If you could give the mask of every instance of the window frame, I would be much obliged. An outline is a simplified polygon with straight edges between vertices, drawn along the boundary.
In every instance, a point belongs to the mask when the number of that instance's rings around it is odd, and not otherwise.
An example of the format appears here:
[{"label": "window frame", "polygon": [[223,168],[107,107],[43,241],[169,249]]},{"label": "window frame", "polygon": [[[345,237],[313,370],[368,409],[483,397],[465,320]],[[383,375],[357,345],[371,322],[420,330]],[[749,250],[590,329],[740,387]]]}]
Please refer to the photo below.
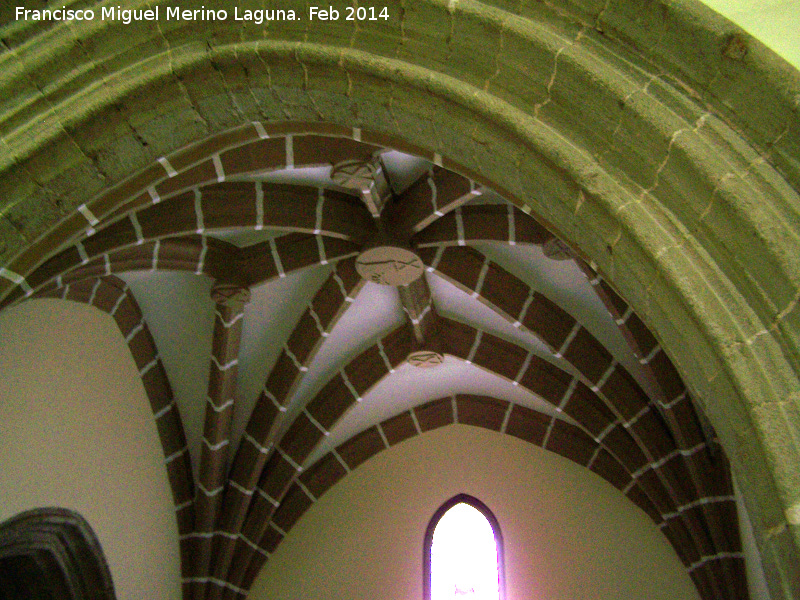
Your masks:
[{"label": "window frame", "polygon": [[[116,600],[111,573],[99,541],[88,522],[76,511],[58,507],[45,507],[22,512],[0,524],[0,596],[5,597],[6,592],[17,593],[22,592],[26,598],[41,594],[65,600]],[[36,591],[28,587],[31,580],[36,581]],[[7,588],[8,581],[17,583]]]},{"label": "window frame", "polygon": [[500,600],[505,600],[505,559],[502,534],[498,520],[490,509],[478,499],[465,493],[460,493],[448,500],[438,508],[429,521],[424,537],[423,550],[423,600],[431,600],[432,586],[432,547],[434,532],[441,518],[452,508],[457,504],[464,503],[479,511],[489,523],[493,532],[497,554],[498,587]]}]

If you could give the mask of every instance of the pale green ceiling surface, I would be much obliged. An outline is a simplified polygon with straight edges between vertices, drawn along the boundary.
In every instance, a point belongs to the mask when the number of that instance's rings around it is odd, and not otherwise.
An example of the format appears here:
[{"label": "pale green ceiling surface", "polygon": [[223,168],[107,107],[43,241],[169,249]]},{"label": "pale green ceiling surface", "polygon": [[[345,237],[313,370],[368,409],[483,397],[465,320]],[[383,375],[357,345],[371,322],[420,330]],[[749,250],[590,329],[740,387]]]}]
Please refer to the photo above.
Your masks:
[{"label": "pale green ceiling surface", "polygon": [[794,66],[800,70],[800,0],[704,0],[707,6],[734,22],[783,57]]}]

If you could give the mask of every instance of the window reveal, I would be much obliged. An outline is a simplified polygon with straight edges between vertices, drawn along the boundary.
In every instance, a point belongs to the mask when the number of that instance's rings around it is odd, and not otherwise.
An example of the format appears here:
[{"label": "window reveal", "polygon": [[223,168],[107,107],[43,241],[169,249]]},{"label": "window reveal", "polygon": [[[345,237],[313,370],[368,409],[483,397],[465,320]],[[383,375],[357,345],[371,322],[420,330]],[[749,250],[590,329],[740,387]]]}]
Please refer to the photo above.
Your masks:
[{"label": "window reveal", "polygon": [[471,496],[461,494],[446,502],[433,516],[426,532],[424,551],[424,582],[425,600],[503,600],[504,582],[502,563],[502,540],[497,520],[485,505]]}]

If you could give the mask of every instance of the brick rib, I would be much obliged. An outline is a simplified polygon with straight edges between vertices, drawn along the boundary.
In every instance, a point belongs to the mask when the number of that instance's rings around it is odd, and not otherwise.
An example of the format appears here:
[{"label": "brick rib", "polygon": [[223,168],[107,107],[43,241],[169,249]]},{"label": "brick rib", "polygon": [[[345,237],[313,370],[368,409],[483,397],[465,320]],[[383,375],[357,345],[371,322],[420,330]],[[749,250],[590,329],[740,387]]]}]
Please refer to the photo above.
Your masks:
[{"label": "brick rib", "polygon": [[[630,433],[647,462],[647,466],[665,486],[675,506],[703,495],[703,487],[699,485],[692,457],[699,448],[706,453],[705,439],[695,439],[692,446],[677,447],[674,437],[675,431],[681,432],[681,423],[674,420],[666,424],[657,405],[646,395],[622,366],[617,364],[601,344],[572,317],[544,297],[530,289],[525,283],[490,261],[482,254],[471,248],[450,247],[438,254],[436,272],[467,292],[479,298],[515,325],[530,330],[546,343],[556,355],[564,358],[582,374],[590,388],[606,401],[622,427]],[[688,526],[699,545],[706,542],[708,535],[706,526],[692,522]],[[533,297],[533,306],[546,308],[532,311],[524,302]],[[430,255],[433,251],[429,248],[424,254]]]},{"label": "brick rib", "polygon": [[[241,586],[248,589],[262,566],[275,550],[291,527],[309,507],[337,482],[369,458],[389,447],[416,435],[456,422],[482,427],[510,435],[559,454],[591,470],[621,490],[632,480],[623,465],[582,429],[551,416],[505,401],[479,396],[459,394],[451,398],[445,398],[424,403],[364,430],[319,459],[301,473],[294,484],[286,484],[301,501],[293,500],[287,491],[288,504],[281,503],[270,517],[281,521],[278,526],[267,525],[246,571]],[[642,508],[657,525],[666,522],[651,503],[646,502],[646,494],[634,480],[628,497]],[[454,401],[458,406],[456,419],[451,405]],[[552,432],[548,441],[543,438],[548,428]],[[506,414],[513,414],[514,418],[502,419]],[[286,506],[282,514],[279,509]]]},{"label": "brick rib", "polygon": [[224,538],[212,535],[217,529],[223,498],[223,492],[227,474],[228,451],[230,446],[230,433],[236,393],[239,348],[241,336],[244,308],[250,297],[250,291],[237,285],[216,283],[211,293],[215,306],[215,313],[204,429],[201,447],[200,469],[196,502],[196,517],[194,533],[199,534],[196,545],[197,553],[194,562],[196,576],[207,577],[212,574],[212,555]]},{"label": "brick rib", "polygon": [[[153,199],[181,191],[178,185],[195,186],[205,177],[216,180],[238,173],[247,173],[262,169],[267,165],[285,166],[289,164],[288,147],[292,147],[291,167],[303,163],[302,144],[307,143],[312,146],[326,147],[330,138],[325,138],[326,144],[320,144],[321,140],[313,140],[311,136],[286,135],[286,131],[274,128],[282,126],[265,125],[256,123],[238,138],[215,138],[197,146],[164,158],[164,162],[138,175],[115,190],[118,196],[108,196],[91,204],[94,214],[105,215],[105,223],[113,209],[127,203],[119,198],[135,198],[119,211],[118,215],[130,211],[132,207],[150,205]],[[469,219],[464,219],[469,210],[465,207],[453,215],[452,219],[455,229],[456,243],[470,239],[470,228]],[[73,253],[84,268],[91,264],[85,243],[74,245]],[[516,243],[519,228],[514,211],[510,211],[507,230],[509,242]],[[156,360],[142,365],[143,379],[164,370]],[[625,390],[627,382],[623,379],[610,379],[617,373],[616,369],[606,369],[603,375],[609,374],[606,383]],[[151,262],[154,268],[162,264],[163,252],[157,240],[152,249]],[[95,275],[111,273],[108,267],[109,260],[92,265]],[[23,287],[30,287],[24,276],[28,272],[24,266],[19,270],[24,286],[18,283],[15,293],[20,294],[26,291]],[[355,137],[355,133],[339,128],[335,131],[325,131],[326,134]],[[698,573],[705,573],[706,566],[715,561],[701,561],[694,566]],[[605,435],[619,435],[625,429],[617,423]],[[587,341],[578,337],[580,330],[576,330],[574,338],[564,346],[564,351],[568,350],[573,342]],[[570,401],[564,406],[565,410],[573,405],[574,389],[569,396],[565,394],[561,399]],[[206,213],[202,210],[198,213],[195,202],[194,219],[199,230],[199,214],[202,213],[204,223]],[[639,411],[633,415],[637,422],[645,423],[647,417]],[[548,439],[558,437],[555,427],[550,427]],[[482,344],[478,342],[473,345],[476,354],[480,354]],[[307,131],[316,131],[325,125],[310,125]],[[131,338],[141,344],[142,340],[137,333]],[[172,411],[168,405],[162,415],[168,415]],[[685,403],[675,403],[676,408],[685,408]],[[7,285],[1,290],[6,291],[8,281],[2,280],[0,284]],[[138,198],[134,197],[135,192],[145,190]],[[247,150],[238,151],[239,146],[247,146]],[[232,147],[237,147],[237,152],[227,152]],[[76,281],[75,288],[79,289],[83,285]],[[29,264],[33,264],[30,256],[25,256]],[[191,158],[188,150],[196,153]],[[276,133],[284,135],[275,139]],[[363,137],[359,130],[357,138]],[[342,140],[352,144],[352,140]],[[317,427],[313,422],[309,421],[312,426]]]},{"label": "brick rib", "polygon": [[[274,516],[280,514],[288,493],[297,498],[307,497],[306,491],[297,483],[302,464],[328,430],[379,381],[390,372],[382,358],[376,342],[340,370],[306,406],[289,426],[275,445],[274,451],[265,465],[244,524],[226,580],[240,587],[248,574],[251,563],[265,556],[253,547],[260,547],[268,554],[275,540],[284,536],[280,526],[271,525]],[[403,327],[382,338],[380,343],[392,369],[405,360],[412,342],[412,335],[409,328]]]},{"label": "brick rib", "polygon": [[220,171],[226,178],[245,176],[286,167],[289,163],[286,150],[292,148],[291,166],[295,168],[330,165],[351,161],[370,162],[381,149],[383,144],[433,159],[432,154],[422,149],[410,147],[400,139],[389,140],[369,133],[321,122],[268,123],[254,122],[224,132],[181,149],[156,161],[83,205],[97,220],[90,223],[78,209],[70,215],[44,240],[33,244],[6,266],[6,272],[12,274],[11,278],[0,277],[0,298],[3,307],[30,294],[27,278],[51,253],[53,248],[68,245],[81,237],[85,238],[98,228],[98,224],[106,224],[175,194],[190,191],[197,187],[220,182]]},{"label": "brick rib", "polygon": [[482,189],[469,179],[452,171],[433,165],[428,171],[398,196],[397,201],[387,206],[384,212],[387,223],[391,225],[391,230],[407,236],[411,236],[424,229],[445,215],[482,194]]},{"label": "brick rib", "polygon": [[[222,281],[236,281],[249,287],[286,275],[298,269],[317,264],[332,263],[357,254],[359,247],[353,243],[342,240],[329,240],[325,246],[325,257],[320,256],[320,247],[314,235],[291,234],[244,248],[213,238],[197,235],[154,240],[143,239],[142,243],[121,247],[84,262],[69,248],[41,266],[32,276],[36,292],[45,292],[82,279],[135,270],[166,270],[183,271],[205,274]],[[286,257],[279,270],[272,255],[271,246],[275,247],[276,255]]]},{"label": "brick rib", "polygon": [[129,348],[133,359],[141,375],[144,388],[150,403],[163,452],[166,472],[172,493],[180,539],[181,561],[184,577],[190,564],[191,543],[186,537],[194,528],[194,482],[190,457],[182,423],[167,375],[158,353],[157,348],[132,292],[122,280],[112,276],[79,281],[52,288],[35,295],[41,297],[54,297],[89,304],[110,315],[114,320]]},{"label": "brick rib", "polygon": [[[682,498],[674,494],[664,478],[647,476],[653,463],[652,454],[642,440],[638,440],[620,417],[588,386],[543,359],[532,355],[516,345],[462,323],[443,319],[440,327],[444,339],[443,346],[446,352],[490,371],[517,383],[550,403],[579,422],[589,436],[598,441],[619,461],[636,480],[640,479],[650,501],[663,513],[674,513],[677,507],[696,498]],[[703,538],[698,535],[691,540],[696,551],[686,556],[701,556]],[[553,432],[548,428],[542,434],[545,446]],[[687,527],[694,528],[694,523],[687,523]]]},{"label": "brick rib", "polygon": [[[256,487],[263,470],[270,460],[274,460],[273,449],[274,437],[283,425],[283,415],[289,401],[304,375],[305,365],[310,365],[331,330],[363,286],[363,281],[355,271],[355,258],[349,258],[336,264],[331,274],[316,293],[293,331],[267,379],[249,419],[243,437],[233,461],[224,495],[223,510],[219,525],[220,530],[238,536],[252,502],[266,499],[256,493]],[[226,542],[215,555],[214,575],[219,578],[225,578],[233,555],[234,545]]]},{"label": "brick rib", "polygon": [[[685,451],[697,445],[700,440],[705,440],[711,451],[709,456],[702,455],[685,460],[693,484],[699,495],[712,494],[733,497],[733,487],[728,460],[711,427],[696,410],[679,374],[653,335],[628,304],[584,261],[576,260],[597,295],[603,303],[639,360],[643,371],[660,397],[655,401],[658,411],[673,434],[678,447]],[[733,518],[726,519],[722,526],[709,528],[715,546],[720,553],[741,549],[738,524],[734,510]],[[735,591],[741,579],[737,561],[725,561],[721,564],[727,571],[728,585]],[[705,519],[712,523],[719,518],[710,506],[700,505]]]},{"label": "brick rib", "polygon": [[[584,271],[642,364],[646,374],[660,392],[660,397],[646,400],[652,414],[628,413],[629,423],[644,436],[656,428],[665,442],[661,452],[670,452],[670,440],[685,454],[704,442],[712,442],[713,432],[700,420],[676,371],[647,328],[624,301],[582,261],[578,259],[578,264]],[[447,246],[467,245],[473,241],[490,239],[514,244],[521,240],[519,235],[520,227],[538,227],[540,237],[521,238],[529,243],[543,243],[554,239],[529,216],[511,207],[505,207],[514,217],[503,222],[501,206],[462,207],[458,213],[444,217],[413,238],[428,264],[432,261],[464,270],[453,252],[446,258]],[[567,360],[580,359],[584,365],[583,371],[605,394],[619,395],[638,390],[631,377],[623,371],[585,330],[575,330],[578,343],[572,338],[565,339],[555,352],[573,350]],[[732,488],[727,460],[720,448],[714,443],[706,452],[679,457],[689,475],[689,480],[699,495],[722,487],[729,496]],[[542,301],[542,297],[531,290],[526,295],[516,298],[508,292],[524,286],[512,285],[510,276],[493,264],[489,277],[492,298],[488,302],[515,325],[530,328],[525,312]],[[485,280],[479,278],[480,271],[475,260],[463,288],[487,301],[480,292]],[[720,528],[710,528],[714,544],[719,549],[732,547],[728,536]],[[726,579],[729,588],[740,579],[740,573],[730,573]],[[735,519],[727,526],[738,532],[738,524]],[[550,336],[559,339],[560,331],[549,331]],[[452,251],[466,253],[467,249],[455,247]],[[663,477],[675,480],[670,472]],[[537,332],[547,343],[552,341]],[[601,372],[585,373],[592,368]],[[715,515],[706,515],[706,519],[712,519]]]},{"label": "brick rib", "polygon": [[524,212],[509,205],[485,205],[465,206],[442,217],[414,235],[411,241],[416,248],[433,248],[441,246],[451,246],[468,245],[476,241],[498,241],[512,244],[528,244],[541,245],[553,239],[553,235]]},{"label": "brick rib", "polygon": [[[150,268],[157,268],[164,259],[157,250],[167,238],[197,234],[203,236],[213,231],[233,228],[252,229],[276,229],[280,231],[302,233],[331,238],[332,248],[318,242],[316,254],[324,264],[328,254],[341,253],[342,241],[359,245],[375,232],[375,224],[369,212],[357,198],[334,190],[324,190],[303,186],[251,182],[215,184],[195,190],[141,209],[111,223],[101,222],[91,237],[81,239],[47,260],[26,277],[26,285],[34,291],[50,279],[71,269],[82,267],[93,261],[100,268],[106,269],[107,256],[121,249],[139,246],[147,242],[155,242]],[[260,211],[255,208],[258,201],[262,204]]]},{"label": "brick rib", "polygon": [[[309,404],[306,411],[298,417],[280,442],[259,483],[259,495],[248,516],[228,580],[238,587],[248,588],[259,568],[287,532],[286,527],[272,525],[274,519],[280,519],[282,509],[293,517],[283,516],[282,524],[295,522],[308,503],[293,500],[290,508],[283,508],[286,498],[318,498],[322,490],[317,479],[298,468],[324,435],[358,399],[340,375],[331,380]],[[590,432],[591,422],[576,428],[555,417],[547,417],[547,421],[540,426],[539,445],[561,452],[607,478],[648,513],[657,524],[665,521],[657,499],[667,496],[667,492],[659,481],[637,480],[631,475],[632,469],[643,462],[633,463],[623,455],[624,448],[636,448],[632,438],[624,445],[612,438],[598,441]],[[370,429],[354,441],[338,447],[327,459],[330,469],[341,477],[377,451],[398,440],[398,428],[391,424],[383,424],[380,428]],[[455,412],[451,398],[419,408],[405,427],[405,437],[416,431],[424,431],[453,422],[456,413],[463,422],[471,423],[469,400],[459,396]],[[495,428],[504,426],[507,433],[531,439],[532,424],[524,419],[527,409],[516,406],[506,419],[506,407],[498,411],[495,406],[493,418]],[[676,544],[676,550],[686,562],[704,556],[689,537]],[[353,374],[348,378],[360,395],[386,373],[379,369],[365,379]],[[377,346],[354,360],[349,371],[357,372],[359,363],[378,364]],[[487,355],[497,358],[498,364],[515,364],[517,359],[495,346]],[[473,344],[460,339],[455,342],[457,357],[470,353]],[[483,352],[474,352],[473,361],[491,371],[496,364],[485,361]],[[397,348],[396,342],[383,340],[384,347]],[[671,508],[672,519],[680,519],[681,513]],[[534,373],[533,379],[546,378],[547,373]],[[359,360],[366,356],[372,356],[368,361]],[[628,433],[620,427],[620,436]]]}]

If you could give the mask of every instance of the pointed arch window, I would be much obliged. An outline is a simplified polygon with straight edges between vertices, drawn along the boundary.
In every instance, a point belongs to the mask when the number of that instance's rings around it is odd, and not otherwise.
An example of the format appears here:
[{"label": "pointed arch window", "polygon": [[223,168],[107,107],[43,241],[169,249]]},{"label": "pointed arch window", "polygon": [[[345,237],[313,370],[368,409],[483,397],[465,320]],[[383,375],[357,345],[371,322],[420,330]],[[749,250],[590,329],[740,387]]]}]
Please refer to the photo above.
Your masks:
[{"label": "pointed arch window", "polygon": [[498,522],[488,507],[475,498],[465,494],[461,494],[451,499],[436,511],[427,528],[424,545],[424,600],[504,600],[504,580],[502,538]]}]

